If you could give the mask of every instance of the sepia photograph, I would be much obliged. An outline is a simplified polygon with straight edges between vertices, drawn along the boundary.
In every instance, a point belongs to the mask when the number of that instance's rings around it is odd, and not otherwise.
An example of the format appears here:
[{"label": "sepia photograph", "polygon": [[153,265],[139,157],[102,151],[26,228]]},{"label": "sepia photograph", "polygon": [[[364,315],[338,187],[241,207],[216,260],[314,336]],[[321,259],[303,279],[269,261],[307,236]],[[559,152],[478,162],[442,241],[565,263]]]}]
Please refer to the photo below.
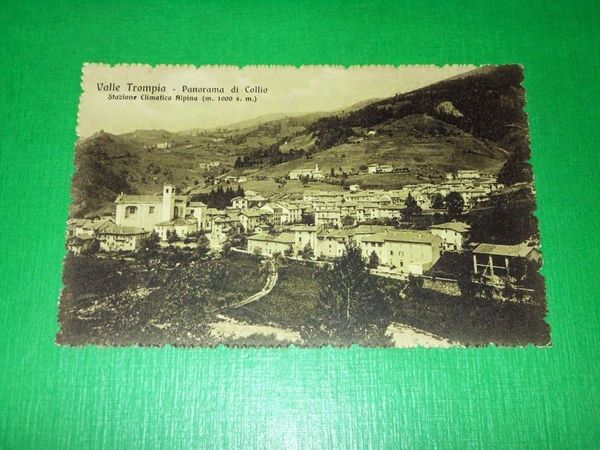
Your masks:
[{"label": "sepia photograph", "polygon": [[57,344],[70,346],[287,347],[414,347],[547,346],[551,345],[538,225],[523,69],[522,65],[474,66],[247,66],[170,66],[84,64],[72,184],[72,201],[66,226],[66,252],[58,316]]}]

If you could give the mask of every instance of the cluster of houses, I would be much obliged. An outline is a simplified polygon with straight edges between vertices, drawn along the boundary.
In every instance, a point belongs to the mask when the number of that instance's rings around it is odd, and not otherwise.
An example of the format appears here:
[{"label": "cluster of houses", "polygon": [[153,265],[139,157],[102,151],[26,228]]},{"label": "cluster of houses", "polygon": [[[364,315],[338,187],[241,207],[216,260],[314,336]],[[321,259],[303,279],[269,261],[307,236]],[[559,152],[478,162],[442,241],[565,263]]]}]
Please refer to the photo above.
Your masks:
[{"label": "cluster of houses", "polygon": [[[359,246],[367,259],[375,252],[380,266],[386,270],[399,273],[423,274],[437,262],[443,252],[461,252],[468,238],[469,225],[455,221],[431,226],[428,230],[406,230],[384,225],[372,225],[374,219],[400,219],[409,193],[425,208],[430,200],[429,185],[406,186],[399,190],[306,191],[302,194],[288,198],[266,198],[256,192],[246,191],[243,197],[232,198],[231,205],[224,209],[209,208],[205,203],[191,200],[190,196],[177,194],[174,185],[164,185],[162,195],[136,195],[120,194],[115,201],[116,210],[114,216],[97,219],[73,219],[69,220],[67,246],[72,253],[78,254],[96,244],[102,252],[136,251],[153,231],[165,244],[173,235],[182,240],[199,232],[206,233],[212,248],[218,249],[234,232],[247,235],[247,251],[263,255],[285,254],[296,255],[310,253],[315,259],[328,259],[340,256],[351,240]],[[530,247],[492,246],[481,245],[474,250],[474,272],[495,275],[508,272],[510,258],[517,257],[537,257]],[[499,188],[493,178],[460,170],[456,175],[436,187],[434,193],[442,193],[446,189],[456,191],[467,184],[479,183],[488,194]],[[314,218],[314,224],[305,224],[307,215]]]},{"label": "cluster of houses", "polygon": [[285,231],[275,235],[260,232],[248,238],[248,251],[255,254],[266,255],[282,254],[295,255],[309,252],[315,259],[324,260],[340,257],[351,240],[359,247],[364,257],[371,258],[372,253],[376,253],[379,266],[393,272],[401,273],[422,274],[431,268],[438,260],[441,254],[443,239],[431,231],[400,230],[392,226],[362,225],[350,228],[338,229],[312,225],[295,225],[290,227]]}]

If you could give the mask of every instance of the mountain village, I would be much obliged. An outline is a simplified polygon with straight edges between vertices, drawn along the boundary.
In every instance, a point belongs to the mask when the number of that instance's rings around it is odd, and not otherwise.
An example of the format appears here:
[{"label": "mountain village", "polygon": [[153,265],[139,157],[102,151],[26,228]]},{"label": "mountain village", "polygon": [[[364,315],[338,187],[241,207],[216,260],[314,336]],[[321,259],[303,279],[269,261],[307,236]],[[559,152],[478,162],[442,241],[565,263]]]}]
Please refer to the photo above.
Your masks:
[{"label": "mountain village", "polygon": [[[193,200],[191,195],[178,194],[174,185],[164,185],[162,195],[131,195],[122,193],[115,200],[116,214],[93,219],[73,219],[69,221],[67,247],[74,254],[85,252],[95,243],[100,253],[108,254],[138,251],[152,232],[157,234],[161,246],[195,247],[198,235],[206,235],[212,251],[218,252],[233,235],[242,234],[244,246],[235,250],[268,257],[279,255],[313,261],[329,261],[342,255],[351,239],[359,246],[365,259],[372,261],[371,272],[377,275],[404,278],[409,275],[424,275],[433,267],[444,252],[461,252],[468,246],[473,254],[472,272],[494,282],[509,274],[511,261],[516,258],[539,259],[539,252],[531,244],[503,245],[469,242],[470,226],[464,222],[452,221],[431,225],[425,230],[402,228],[408,198],[412,198],[424,214],[435,212],[434,196],[445,197],[452,192],[460,194],[466,210],[476,207],[506,189],[494,176],[474,170],[459,170],[448,174],[441,184],[428,183],[409,185],[393,190],[373,189],[361,190],[359,185],[343,191],[308,190],[296,195],[265,197],[249,190],[231,200],[231,205],[223,209],[210,208],[205,203]],[[313,181],[321,180],[319,167],[291,171],[289,179],[308,177]],[[378,171],[382,166],[373,164],[367,169]]]}]

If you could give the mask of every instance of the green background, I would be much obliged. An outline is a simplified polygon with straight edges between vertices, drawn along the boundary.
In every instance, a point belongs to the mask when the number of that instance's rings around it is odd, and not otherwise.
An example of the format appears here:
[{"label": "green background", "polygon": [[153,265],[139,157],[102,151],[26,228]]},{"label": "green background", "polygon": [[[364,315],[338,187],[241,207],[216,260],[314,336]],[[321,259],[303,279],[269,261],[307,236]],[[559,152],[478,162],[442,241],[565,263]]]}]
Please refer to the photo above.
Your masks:
[{"label": "green background", "polygon": [[[0,448],[40,448],[341,448],[591,448],[600,442],[598,258],[597,254],[599,161],[600,10],[594,1],[302,2],[67,1],[21,2],[3,0],[0,9],[0,258]],[[54,343],[61,272],[82,62],[114,63],[261,64],[371,64],[522,63],[525,67],[537,189],[553,341],[553,348],[414,350],[322,350],[150,349],[57,348]]]}]

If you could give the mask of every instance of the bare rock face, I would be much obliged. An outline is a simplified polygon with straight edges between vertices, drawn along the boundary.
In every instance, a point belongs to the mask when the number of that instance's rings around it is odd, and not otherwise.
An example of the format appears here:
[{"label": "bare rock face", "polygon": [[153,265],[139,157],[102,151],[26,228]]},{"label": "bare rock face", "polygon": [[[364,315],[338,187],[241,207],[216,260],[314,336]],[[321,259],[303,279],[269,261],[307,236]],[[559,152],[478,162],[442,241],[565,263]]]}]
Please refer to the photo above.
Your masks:
[{"label": "bare rock face", "polygon": [[435,111],[439,114],[459,118],[463,117],[463,114],[454,106],[452,102],[448,101],[443,101],[436,106]]}]

